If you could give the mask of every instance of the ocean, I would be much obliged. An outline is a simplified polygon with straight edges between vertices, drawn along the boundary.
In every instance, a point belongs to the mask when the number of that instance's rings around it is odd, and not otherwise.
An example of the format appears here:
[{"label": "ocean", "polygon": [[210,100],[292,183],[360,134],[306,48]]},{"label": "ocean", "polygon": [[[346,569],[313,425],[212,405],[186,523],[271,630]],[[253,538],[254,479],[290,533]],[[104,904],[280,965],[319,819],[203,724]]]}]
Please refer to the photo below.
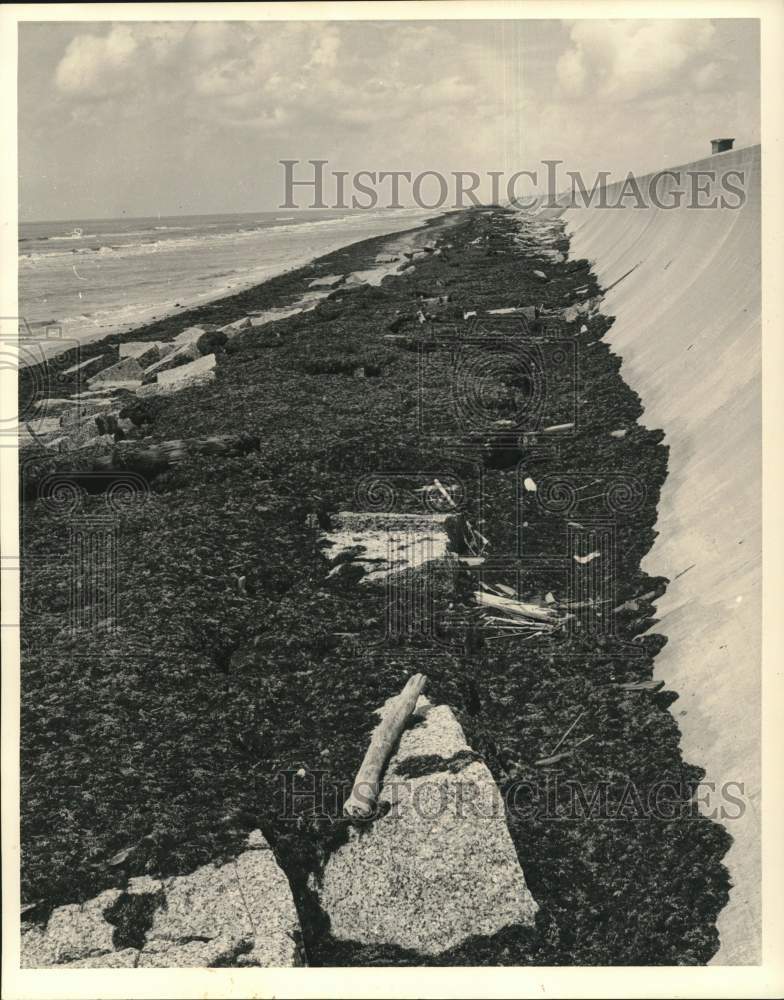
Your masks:
[{"label": "ocean", "polygon": [[82,342],[130,329],[199,304],[246,288],[353,242],[418,226],[435,213],[416,209],[375,211],[286,211],[200,216],[183,216],[21,223],[19,230],[19,284],[20,336],[40,336],[47,328],[60,327],[60,336]]}]

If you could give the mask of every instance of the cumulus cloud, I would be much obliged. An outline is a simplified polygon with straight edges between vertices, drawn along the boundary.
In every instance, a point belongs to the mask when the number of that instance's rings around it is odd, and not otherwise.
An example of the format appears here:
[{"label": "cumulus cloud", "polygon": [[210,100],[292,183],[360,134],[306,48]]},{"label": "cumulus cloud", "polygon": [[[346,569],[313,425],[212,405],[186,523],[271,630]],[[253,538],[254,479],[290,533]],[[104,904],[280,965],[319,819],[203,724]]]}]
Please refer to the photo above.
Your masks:
[{"label": "cumulus cloud", "polygon": [[56,70],[55,77],[58,87],[66,93],[83,95],[90,94],[98,96],[98,89],[108,86],[114,90],[124,83],[124,72],[131,66],[138,46],[132,30],[124,25],[116,25],[104,36],[88,34],[77,36],[71,40]]},{"label": "cumulus cloud", "polygon": [[157,101],[179,109],[183,117],[271,130],[298,120],[308,122],[362,124],[382,119],[391,121],[420,116],[430,109],[463,106],[477,97],[476,58],[469,45],[461,53],[444,47],[442,35],[432,28],[415,29],[407,25],[356,25],[315,22],[204,22],[159,24],[144,23],[108,28],[104,34],[79,34],[70,41],[55,71],[55,81],[62,96],[75,102],[99,102],[123,95],[106,114],[134,115],[133,103],[148,109]]},{"label": "cumulus cloud", "polygon": [[589,96],[605,100],[636,100],[684,86],[695,85],[705,88],[719,81],[721,77],[711,69],[716,29],[711,22],[684,20],[658,21],[642,20],[603,21],[578,21],[571,26],[570,35],[571,46],[559,57],[556,69],[560,87],[566,96],[579,98]]},{"label": "cumulus cloud", "polygon": [[572,169],[626,171],[688,161],[700,153],[709,134],[736,135],[739,143],[758,141],[758,58],[754,21],[558,21],[545,19],[513,21],[369,22],[168,22],[29,24],[20,27],[20,156],[25,212],[36,217],[90,216],[168,206],[170,211],[223,211],[279,202],[280,158],[328,158],[333,169],[477,171],[535,169],[543,158],[563,160]]}]

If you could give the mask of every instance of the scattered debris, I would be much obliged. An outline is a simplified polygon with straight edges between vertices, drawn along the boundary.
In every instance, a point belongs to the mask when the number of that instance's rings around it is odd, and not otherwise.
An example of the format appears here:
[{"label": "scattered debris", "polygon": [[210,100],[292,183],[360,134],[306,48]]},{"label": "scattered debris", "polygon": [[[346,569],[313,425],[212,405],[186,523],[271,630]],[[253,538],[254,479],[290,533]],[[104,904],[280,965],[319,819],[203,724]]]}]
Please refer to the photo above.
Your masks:
[{"label": "scattered debris", "polygon": [[550,633],[558,629],[572,615],[565,615],[556,607],[521,601],[515,597],[506,596],[510,588],[504,588],[507,593],[498,593],[500,585],[493,587],[482,582],[480,590],[475,592],[474,596],[481,609],[490,608],[498,614],[483,613],[481,621],[484,626],[501,633],[533,637],[546,632]]}]

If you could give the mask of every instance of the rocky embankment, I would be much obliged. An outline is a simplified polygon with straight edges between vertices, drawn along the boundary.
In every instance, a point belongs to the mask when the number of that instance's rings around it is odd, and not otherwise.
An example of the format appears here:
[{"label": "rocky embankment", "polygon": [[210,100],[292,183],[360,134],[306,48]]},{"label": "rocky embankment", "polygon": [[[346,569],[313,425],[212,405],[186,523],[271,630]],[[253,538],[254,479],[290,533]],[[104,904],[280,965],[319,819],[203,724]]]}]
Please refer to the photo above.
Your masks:
[{"label": "rocky embankment", "polygon": [[[573,261],[561,225],[491,209],[455,214],[424,230],[358,244],[246,292],[97,345],[20,380],[28,435],[22,452],[24,573],[22,749],[23,877],[28,964],[268,964],[303,961],[313,964],[699,964],[717,950],[716,918],[727,898],[726,833],[693,803],[701,769],[682,760],[671,704],[678,697],[651,680],[662,638],[649,632],[666,580],[641,573],[640,561],[651,546],[668,454],[603,338],[612,321],[601,314],[601,291],[586,261]],[[361,822],[343,816],[343,807],[383,707],[416,670],[428,674],[428,689],[388,766],[374,816]],[[252,905],[226,919],[214,887],[241,865],[251,887],[263,857],[273,923],[269,932]],[[97,920],[101,948],[57,950],[63,911]],[[273,850],[247,850],[253,831]],[[106,930],[123,911],[128,932]],[[192,917],[176,923],[184,892]],[[292,929],[288,899],[293,899],[300,928]]]}]

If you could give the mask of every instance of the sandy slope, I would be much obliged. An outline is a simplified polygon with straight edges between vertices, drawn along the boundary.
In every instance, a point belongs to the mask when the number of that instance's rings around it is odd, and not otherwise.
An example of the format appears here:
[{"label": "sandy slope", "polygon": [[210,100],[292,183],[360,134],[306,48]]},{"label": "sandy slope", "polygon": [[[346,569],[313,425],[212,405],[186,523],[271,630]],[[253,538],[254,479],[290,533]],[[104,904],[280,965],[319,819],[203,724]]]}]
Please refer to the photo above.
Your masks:
[{"label": "sandy slope", "polygon": [[[737,168],[746,171],[747,202],[741,209],[575,208],[565,212],[573,257],[591,258],[603,287],[609,288],[601,310],[617,318],[608,339],[623,359],[623,378],[641,395],[647,426],[664,428],[670,449],[669,472],[659,507],[658,539],[642,568],[673,580],[658,606],[660,626],[670,641],[657,659],[657,674],[681,695],[672,709],[682,729],[685,759],[706,769],[706,781],[718,785],[707,809],[721,808],[720,789],[725,782],[743,782],[745,811],[741,818],[722,817],[736,841],[726,859],[735,887],[719,922],[722,944],[714,963],[743,964],[760,961],[760,871],[759,867],[761,511],[760,320],[760,148],[756,146],[708,158],[679,169]],[[670,177],[660,190],[670,192],[676,182]],[[725,803],[732,816],[739,810]]]}]

